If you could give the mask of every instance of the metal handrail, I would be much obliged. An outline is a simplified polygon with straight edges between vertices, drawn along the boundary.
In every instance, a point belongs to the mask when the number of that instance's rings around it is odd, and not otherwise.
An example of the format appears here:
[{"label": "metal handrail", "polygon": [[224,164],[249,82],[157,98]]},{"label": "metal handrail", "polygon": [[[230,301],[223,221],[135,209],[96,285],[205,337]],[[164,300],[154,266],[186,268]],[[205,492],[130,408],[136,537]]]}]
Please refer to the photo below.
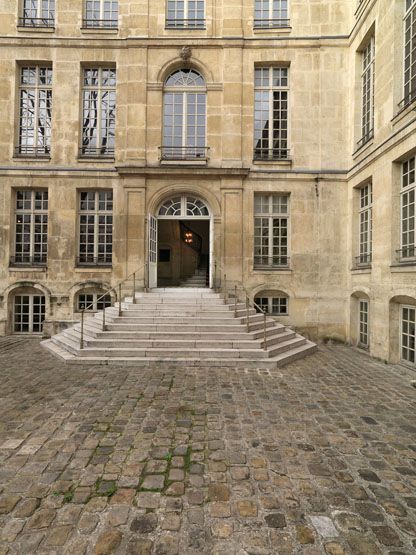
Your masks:
[{"label": "metal handrail", "polygon": [[[94,304],[96,304],[102,299],[110,293],[115,291],[116,300],[119,304],[119,316],[121,316],[122,310],[121,300],[122,286],[125,283],[131,278],[133,278],[133,294],[132,301],[134,305],[136,302],[135,296],[136,286],[136,275],[143,269],[145,269],[144,278],[144,287],[147,291],[147,274],[146,269],[148,264],[146,263],[129,275],[123,280],[108,290],[101,296],[91,303],[83,308],[81,312],[81,324],[80,347],[81,350],[84,349],[84,314],[92,308],[94,308]],[[105,306],[103,310],[102,331],[106,331],[105,311],[106,307]]]}]

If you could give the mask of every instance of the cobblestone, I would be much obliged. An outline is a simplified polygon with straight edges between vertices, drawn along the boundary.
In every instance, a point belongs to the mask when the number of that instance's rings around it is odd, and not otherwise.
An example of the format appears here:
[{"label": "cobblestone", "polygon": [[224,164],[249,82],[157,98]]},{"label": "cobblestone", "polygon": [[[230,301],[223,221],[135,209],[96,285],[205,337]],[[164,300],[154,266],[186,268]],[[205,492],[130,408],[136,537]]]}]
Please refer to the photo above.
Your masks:
[{"label": "cobblestone", "polygon": [[414,554],[416,546],[416,390],[409,385],[415,375],[403,367],[384,364],[345,346],[322,346],[318,354],[277,371],[182,368],[127,369],[117,365],[106,367],[67,367],[45,352],[35,341],[21,341],[14,351],[0,352],[2,387],[0,400],[0,554],[159,555],[292,555],[376,555]]}]

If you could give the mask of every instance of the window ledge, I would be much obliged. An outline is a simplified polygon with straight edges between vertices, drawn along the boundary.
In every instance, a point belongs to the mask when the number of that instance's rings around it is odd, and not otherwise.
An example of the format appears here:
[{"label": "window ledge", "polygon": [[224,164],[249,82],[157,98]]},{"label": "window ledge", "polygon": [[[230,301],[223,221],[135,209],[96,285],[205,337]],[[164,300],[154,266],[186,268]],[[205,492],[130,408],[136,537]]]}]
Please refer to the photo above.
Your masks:
[{"label": "window ledge", "polygon": [[278,34],[287,35],[291,33],[292,32],[292,28],[291,26],[283,27],[254,27],[253,25],[253,34],[257,35],[261,34],[262,36],[263,34],[270,35],[274,35]]},{"label": "window ledge", "polygon": [[162,160],[160,161],[160,165],[165,166],[206,166],[207,164],[207,160],[200,160],[196,159],[194,160]]},{"label": "window ledge", "polygon": [[78,157],[77,160],[80,163],[90,163],[94,162],[94,163],[98,162],[99,163],[114,164],[115,162],[115,157],[95,157],[81,156],[83,157]]},{"label": "window ledge", "polygon": [[81,30],[80,28],[82,34],[88,34],[107,35],[116,35],[120,32],[118,28],[99,28],[81,27]]},{"label": "window ledge", "polygon": [[392,125],[394,126],[407,116],[410,112],[416,111],[416,99],[415,99],[408,105],[398,111],[391,121]]},{"label": "window ledge", "polygon": [[292,273],[293,270],[290,268],[279,268],[271,269],[253,268],[253,272],[257,273],[258,274],[262,273],[263,274],[285,274]]},{"label": "window ledge", "polygon": [[290,158],[291,159],[277,160],[265,160],[253,159],[253,164],[256,165],[265,165],[270,166],[268,165],[281,166],[290,166],[293,164],[293,160]]},{"label": "window ledge", "polygon": [[18,155],[14,155],[12,159],[15,161],[21,161],[28,162],[26,161],[37,162],[43,162],[52,160],[50,155],[41,155],[37,156],[20,154]]},{"label": "window ledge", "polygon": [[48,268],[46,267],[48,266],[26,266],[28,267],[20,266],[10,266],[9,268],[9,272],[46,272]]},{"label": "window ledge", "polygon": [[416,261],[410,261],[405,263],[395,264],[390,265],[391,271],[393,273],[411,272],[412,273],[416,272]]},{"label": "window ledge", "polygon": [[353,158],[358,156],[362,154],[363,153],[374,144],[374,137],[373,137],[363,144],[356,149],[352,154]]},{"label": "window ledge", "polygon": [[77,273],[94,273],[98,272],[105,273],[111,273],[114,269],[111,267],[110,267],[90,266],[92,267],[75,267],[74,270]]},{"label": "window ledge", "polygon": [[18,25],[16,29],[20,32],[31,33],[45,33],[50,34],[55,32],[55,27],[44,27],[28,26]]},{"label": "window ledge", "polygon": [[355,268],[355,267],[350,269],[351,273],[354,274],[358,275],[359,274],[370,274],[372,270],[371,266],[366,266],[368,267],[359,268]]}]

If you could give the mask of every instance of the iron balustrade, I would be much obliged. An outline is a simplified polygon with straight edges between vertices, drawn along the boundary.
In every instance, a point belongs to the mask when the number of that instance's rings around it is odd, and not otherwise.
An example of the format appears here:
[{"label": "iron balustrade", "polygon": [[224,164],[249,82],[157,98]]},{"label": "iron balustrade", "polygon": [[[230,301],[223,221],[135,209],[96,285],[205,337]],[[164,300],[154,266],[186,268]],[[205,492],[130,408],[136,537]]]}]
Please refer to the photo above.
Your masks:
[{"label": "iron balustrade", "polygon": [[183,147],[169,146],[161,146],[159,148],[161,153],[159,158],[163,161],[182,161],[203,160],[208,160],[209,147],[203,146],[187,146]]},{"label": "iron balustrade", "polygon": [[118,29],[118,21],[109,19],[83,19],[82,28],[89,29]]},{"label": "iron balustrade", "polygon": [[372,139],[374,138],[374,131],[375,130],[371,129],[364,135],[362,137],[357,143],[357,148],[361,148],[363,146]]},{"label": "iron balustrade", "polygon": [[10,257],[9,266],[12,267],[22,267],[20,266],[29,267],[47,267],[47,254],[38,254],[32,255],[20,254]]},{"label": "iron balustrade", "polygon": [[278,161],[281,160],[290,160],[290,149],[286,148],[257,148],[257,146],[254,150],[254,160]]},{"label": "iron balustrade", "polygon": [[290,258],[285,255],[266,256],[258,255],[254,255],[254,270],[261,269],[278,269],[282,268],[287,269],[290,267]]},{"label": "iron balustrade", "polygon": [[18,26],[22,27],[37,28],[55,28],[55,22],[54,18],[36,18],[24,16],[23,17],[19,17]]},{"label": "iron balustrade", "polygon": [[355,263],[354,264],[354,268],[366,267],[370,267],[372,262],[372,254],[370,253],[364,253],[366,254],[361,254],[355,257],[354,259]]},{"label": "iron balustrade", "polygon": [[35,157],[50,158],[50,146],[35,146],[21,145],[15,148],[15,156],[20,157]]},{"label": "iron balustrade", "polygon": [[114,147],[103,146],[94,148],[95,147],[83,146],[79,150],[79,156],[87,158],[114,158],[115,152]]},{"label": "iron balustrade", "polygon": [[414,89],[408,93],[399,103],[398,105],[400,110],[403,110],[409,106],[415,101],[416,101],[416,89]]},{"label": "iron balustrade", "polygon": [[83,254],[76,258],[76,267],[112,267],[112,255],[104,255],[97,257],[91,256],[87,254]]},{"label": "iron balustrade", "polygon": [[399,263],[414,262],[416,263],[416,246],[414,245],[412,246],[404,247],[404,248],[396,250],[397,260]]},{"label": "iron balustrade", "polygon": [[196,18],[192,19],[165,19],[165,29],[206,29],[206,23],[205,19],[199,19]]},{"label": "iron balustrade", "polygon": [[[85,344],[84,337],[84,326],[85,312],[89,312],[94,308],[94,304],[96,304],[104,298],[110,295],[111,302],[109,307],[113,307],[113,297],[110,293],[114,293],[115,297],[115,302],[118,302],[118,312],[119,318],[122,314],[122,304],[121,300],[122,296],[122,286],[132,278],[132,303],[136,304],[136,299],[135,295],[136,291],[136,285],[139,272],[144,268],[144,290],[148,291],[148,267],[146,263],[115,286],[104,292],[102,296],[101,296],[91,303],[85,306],[81,313],[80,346],[80,350],[84,349]],[[102,321],[102,331],[106,332],[106,311],[107,305],[102,312],[103,316]]]},{"label": "iron balustrade", "polygon": [[255,29],[265,29],[284,28],[288,28],[290,23],[290,19],[283,19],[279,18],[267,19],[259,18],[261,19],[254,19],[254,25],[253,25]]}]

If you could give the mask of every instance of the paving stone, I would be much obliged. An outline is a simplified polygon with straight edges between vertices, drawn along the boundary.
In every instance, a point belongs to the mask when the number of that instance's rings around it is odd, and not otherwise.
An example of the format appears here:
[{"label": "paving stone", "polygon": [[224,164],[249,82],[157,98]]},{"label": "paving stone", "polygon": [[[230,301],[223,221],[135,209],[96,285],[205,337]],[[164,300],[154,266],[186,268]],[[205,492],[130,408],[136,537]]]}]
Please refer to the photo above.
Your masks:
[{"label": "paving stone", "polygon": [[20,496],[11,494],[5,494],[0,496],[0,515],[2,514],[6,514],[11,512],[20,500],[21,498]]},{"label": "paving stone", "polygon": [[128,544],[126,550],[126,555],[152,555],[153,542],[148,539],[132,539]]},{"label": "paving stone", "polygon": [[111,530],[101,533],[98,539],[94,549],[94,555],[110,555],[114,553],[119,546],[122,540],[122,534],[120,531]]},{"label": "paving stone", "polygon": [[89,534],[94,531],[99,521],[98,516],[94,513],[89,513],[85,512],[81,517],[78,523],[77,529],[83,534]]},{"label": "paving stone", "polygon": [[13,516],[17,518],[26,518],[30,517],[39,506],[40,504],[40,499],[34,498],[26,498],[19,503],[14,511]]},{"label": "paving stone", "polygon": [[152,492],[140,492],[136,498],[136,503],[137,507],[147,509],[157,509],[160,505],[160,493]]},{"label": "paving stone", "polygon": [[46,528],[50,526],[56,515],[56,511],[51,509],[38,509],[33,515],[30,519],[28,523],[28,528],[37,529]]},{"label": "paving stone", "polygon": [[179,540],[176,536],[166,535],[161,538],[156,544],[154,551],[155,555],[177,555],[179,552]]},{"label": "paving stone", "polygon": [[13,542],[24,527],[25,521],[18,519],[12,519],[5,523],[0,530],[0,538],[4,541],[9,542]]},{"label": "paving stone", "polygon": [[265,516],[265,521],[268,526],[272,528],[285,528],[286,526],[286,519],[284,514],[280,513],[273,513]]},{"label": "paving stone", "polygon": [[382,552],[376,543],[362,535],[355,534],[351,534],[347,535],[347,540],[353,554],[354,555],[383,555]]},{"label": "paving stone", "polygon": [[230,489],[228,485],[222,484],[210,484],[208,490],[208,497],[210,501],[229,501],[230,497]]},{"label": "paving stone", "polygon": [[141,489],[144,490],[162,490],[164,487],[165,478],[164,475],[150,475],[146,476],[142,484],[141,485]]},{"label": "paving stone", "polygon": [[325,553],[328,555],[346,555],[346,552],[343,546],[337,542],[329,542],[324,544]]},{"label": "paving stone", "polygon": [[331,519],[325,516],[311,516],[310,519],[314,527],[320,536],[324,538],[333,538],[338,536],[339,534],[333,523]]},{"label": "paving stone", "polygon": [[72,530],[72,525],[61,525],[63,526],[58,526],[50,529],[43,544],[47,546],[63,546],[66,542]]},{"label": "paving stone", "polygon": [[221,502],[213,502],[209,504],[209,512],[212,517],[223,518],[230,517],[231,515],[231,509],[229,503]]},{"label": "paving stone", "polygon": [[253,502],[249,500],[242,500],[236,502],[236,509],[238,514],[243,517],[256,517],[258,513],[258,509],[256,504]]},{"label": "paving stone", "polygon": [[174,513],[168,513],[164,519],[163,520],[161,526],[162,530],[166,530],[175,531],[179,530],[181,525],[181,519],[179,515]]},{"label": "paving stone", "polygon": [[130,530],[142,534],[153,532],[157,528],[158,524],[158,519],[156,514],[152,513],[148,513],[137,517],[133,520],[130,526]]},{"label": "paving stone", "polygon": [[296,528],[296,537],[298,542],[302,545],[315,543],[315,539],[314,534],[311,528],[305,525],[297,525]]},{"label": "paving stone", "polygon": [[123,525],[127,522],[129,516],[130,510],[129,506],[121,505],[123,506],[113,506],[108,510],[107,517],[108,523],[113,527],[117,527]]},{"label": "paving stone", "polygon": [[375,527],[371,527],[373,532],[377,538],[383,545],[390,546],[397,546],[399,547],[403,544],[398,535],[391,527],[387,526],[379,526]]}]

